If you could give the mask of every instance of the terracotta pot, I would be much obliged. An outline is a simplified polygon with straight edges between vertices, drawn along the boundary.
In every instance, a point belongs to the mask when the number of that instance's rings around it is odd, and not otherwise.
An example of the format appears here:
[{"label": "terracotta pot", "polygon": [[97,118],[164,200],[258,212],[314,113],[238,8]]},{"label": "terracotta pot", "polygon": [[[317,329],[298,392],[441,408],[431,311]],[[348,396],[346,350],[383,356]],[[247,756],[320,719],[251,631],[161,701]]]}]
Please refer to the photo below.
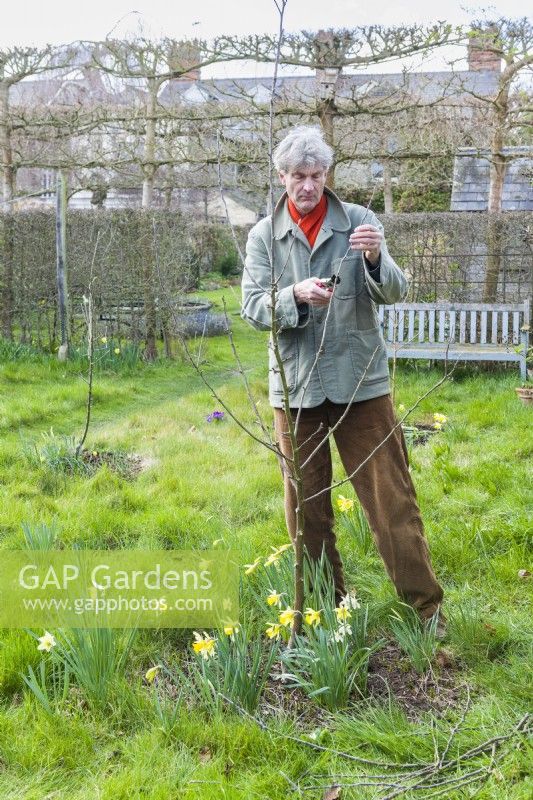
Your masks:
[{"label": "terracotta pot", "polygon": [[523,404],[528,405],[533,404],[533,386],[531,387],[516,387],[515,390],[519,398]]}]

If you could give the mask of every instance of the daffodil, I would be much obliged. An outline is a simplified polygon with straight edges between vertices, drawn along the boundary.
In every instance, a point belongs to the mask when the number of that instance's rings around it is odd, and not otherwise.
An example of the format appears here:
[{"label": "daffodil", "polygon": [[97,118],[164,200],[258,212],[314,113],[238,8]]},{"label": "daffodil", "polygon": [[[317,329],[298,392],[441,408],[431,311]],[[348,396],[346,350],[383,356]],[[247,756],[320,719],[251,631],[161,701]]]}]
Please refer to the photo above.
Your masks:
[{"label": "daffodil", "polygon": [[107,344],[107,338],[108,337],[104,336],[100,338],[102,339],[100,340],[102,344]]},{"label": "daffodil", "polygon": [[357,597],[353,594],[346,594],[339,604],[339,608],[351,609],[356,610],[360,608],[361,604]]},{"label": "daffodil", "polygon": [[162,668],[162,665],[157,665],[148,669],[145,674],[145,678],[148,683],[152,684],[158,674]]},{"label": "daffodil", "polygon": [[341,643],[345,639],[346,635],[351,635],[352,631],[350,624],[341,624],[334,633],[334,640]]},{"label": "daffodil", "polygon": [[442,423],[437,421],[435,421],[432,426],[434,430],[441,430],[442,428]]},{"label": "daffodil", "polygon": [[278,548],[277,551],[280,554],[293,547],[292,543],[286,543]]},{"label": "daffodil", "polygon": [[292,624],[295,616],[295,612],[292,608],[288,607],[283,611],[279,613],[279,623],[284,626],[288,626]]},{"label": "daffodil", "polygon": [[120,352],[120,348],[116,347],[114,350],[115,355],[119,355],[121,351]]},{"label": "daffodil", "polygon": [[398,411],[400,414],[404,414],[406,410],[406,408],[404,404],[400,404],[398,407]]},{"label": "daffodil", "polygon": [[228,636],[233,642],[235,634],[239,632],[239,626],[237,625],[226,625],[223,629],[225,635]]},{"label": "daffodil", "polygon": [[268,628],[267,626],[266,633],[267,637],[272,639],[276,638],[276,639],[280,637],[280,634],[282,627],[281,623],[268,623]]},{"label": "daffodil", "polygon": [[99,456],[98,455],[98,451],[94,450],[92,452],[92,456],[95,457]]},{"label": "daffodil", "polygon": [[280,593],[273,591],[267,596],[266,602],[270,606],[275,606],[273,605],[280,606],[281,604],[281,598],[284,593]]},{"label": "daffodil", "polygon": [[306,623],[311,626],[318,626],[321,622],[321,610],[314,610],[308,606],[305,611],[304,619]]},{"label": "daffodil", "polygon": [[351,618],[351,611],[345,606],[341,605],[335,608],[336,617],[339,622],[344,622]]},{"label": "daffodil", "polygon": [[343,495],[339,495],[337,499],[337,503],[338,507],[341,512],[347,512],[352,510],[354,505],[353,499],[344,497]]},{"label": "daffodil", "polygon": [[259,566],[261,562],[261,558],[259,557],[255,559],[255,561],[251,564],[247,564],[243,566],[245,566],[245,570],[244,574],[249,575],[253,573]]},{"label": "daffodil", "polygon": [[56,639],[52,634],[45,630],[45,634],[38,638],[39,644],[37,649],[43,651],[49,652],[56,644]]},{"label": "daffodil", "polygon": [[202,656],[205,661],[215,654],[216,646],[216,640],[205,631],[203,636],[194,630],[193,634],[195,638],[195,641],[192,646],[194,652]]},{"label": "daffodil", "polygon": [[443,424],[447,422],[447,417],[444,415],[440,413],[437,412],[433,414],[434,423],[435,422]]},{"label": "daffodil", "polygon": [[278,549],[274,548],[273,547],[273,551],[265,560],[265,566],[269,566],[278,562],[281,556],[281,554]]}]

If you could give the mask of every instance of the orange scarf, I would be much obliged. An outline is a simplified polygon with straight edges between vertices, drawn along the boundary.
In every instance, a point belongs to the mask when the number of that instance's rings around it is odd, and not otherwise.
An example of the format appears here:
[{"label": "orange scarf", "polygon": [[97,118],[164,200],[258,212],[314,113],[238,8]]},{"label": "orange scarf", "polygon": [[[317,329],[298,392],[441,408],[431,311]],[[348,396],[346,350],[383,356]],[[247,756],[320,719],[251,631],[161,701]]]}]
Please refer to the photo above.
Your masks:
[{"label": "orange scarf", "polygon": [[302,216],[292,201],[288,198],[288,207],[289,213],[292,219],[301,229],[308,240],[309,244],[313,247],[327,212],[327,200],[325,195],[323,194],[321,199],[315,208],[306,215]]}]

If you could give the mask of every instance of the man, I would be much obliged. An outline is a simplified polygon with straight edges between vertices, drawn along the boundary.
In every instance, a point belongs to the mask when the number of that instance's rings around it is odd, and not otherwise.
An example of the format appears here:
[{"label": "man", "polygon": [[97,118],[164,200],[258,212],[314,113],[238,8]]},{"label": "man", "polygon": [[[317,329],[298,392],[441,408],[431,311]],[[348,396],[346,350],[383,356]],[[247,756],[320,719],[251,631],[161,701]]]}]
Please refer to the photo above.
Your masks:
[{"label": "man", "polygon": [[[407,285],[404,275],[388,253],[382,227],[373,213],[358,205],[344,203],[325,185],[333,154],[317,127],[301,126],[292,130],[275,149],[274,162],[285,190],[272,215],[260,221],[249,233],[243,281],[242,317],[259,330],[271,328],[271,288],[273,271],[277,285],[275,311],[280,351],[289,392],[289,408],[285,408],[281,374],[271,347],[269,359],[269,398],[274,409],[276,434],[283,454],[292,457],[286,413],[298,420],[297,436],[300,464],[309,459],[303,470],[304,497],[304,543],[311,558],[319,558],[323,548],[332,565],[337,603],[346,593],[341,557],[337,551],[331,495],[332,468],[329,441],[323,439],[330,429],[343,464],[367,516],[384,563],[400,597],[414,606],[422,619],[429,619],[439,610],[443,594],[432,570],[415,492],[408,469],[407,453],[401,427],[394,429],[396,422],[390,395],[387,355],[376,311],[376,304],[398,302],[406,295]],[[285,461],[285,510],[288,528],[294,542],[296,528],[295,490]],[[440,634],[444,624],[440,618]]]}]

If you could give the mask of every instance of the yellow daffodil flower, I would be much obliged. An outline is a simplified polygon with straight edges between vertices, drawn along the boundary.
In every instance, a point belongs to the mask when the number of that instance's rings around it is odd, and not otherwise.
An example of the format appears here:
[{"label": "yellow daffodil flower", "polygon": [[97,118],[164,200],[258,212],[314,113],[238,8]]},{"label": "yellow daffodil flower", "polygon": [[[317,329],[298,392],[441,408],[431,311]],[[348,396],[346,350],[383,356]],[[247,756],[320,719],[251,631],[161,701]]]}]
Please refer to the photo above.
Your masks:
[{"label": "yellow daffodil flower", "polygon": [[255,561],[251,564],[247,564],[243,566],[245,566],[245,570],[244,574],[249,575],[253,573],[259,566],[261,562],[261,558],[259,557],[255,559]]},{"label": "yellow daffodil flower", "polygon": [[442,428],[442,423],[437,421],[433,423],[432,427],[436,430],[441,430]]},{"label": "yellow daffodil flower", "polygon": [[272,591],[267,597],[266,603],[270,606],[274,606],[272,605],[281,606],[281,598],[283,593],[279,593]]},{"label": "yellow daffodil flower", "polygon": [[117,355],[121,353],[120,348],[118,348],[118,347],[114,349],[114,353]]},{"label": "yellow daffodil flower", "polygon": [[406,410],[406,408],[404,404],[400,404],[398,407],[398,411],[400,414],[404,414]]},{"label": "yellow daffodil flower", "polygon": [[433,414],[434,423],[435,422],[437,422],[443,424],[447,422],[447,417],[444,415],[440,413],[437,412]]},{"label": "yellow daffodil flower", "polygon": [[223,629],[225,635],[229,637],[233,640],[234,636],[239,630],[239,626],[237,625],[226,625]]},{"label": "yellow daffodil flower", "polygon": [[216,644],[216,640],[204,631],[204,635],[203,636],[196,631],[193,632],[196,641],[193,643],[192,647],[195,653],[200,654],[205,661],[215,654]]},{"label": "yellow daffodil flower", "polygon": [[336,617],[339,622],[344,622],[351,618],[351,612],[346,606],[340,606],[335,608]]},{"label": "yellow daffodil flower", "polygon": [[107,342],[107,338],[108,337],[104,336],[100,338],[102,339],[100,340],[102,344],[106,344]]},{"label": "yellow daffodil flower", "polygon": [[311,626],[318,626],[321,622],[321,610],[314,610],[308,607],[305,612],[304,619],[306,623]]},{"label": "yellow daffodil flower", "polygon": [[276,639],[280,637],[280,633],[283,626],[279,623],[268,623],[268,626],[266,630],[266,634],[268,638],[272,639],[276,638]]},{"label": "yellow daffodil flower", "polygon": [[292,624],[295,616],[295,612],[292,608],[288,607],[283,611],[279,613],[279,623],[284,626],[288,626]]},{"label": "yellow daffodil flower", "polygon": [[43,651],[49,652],[56,644],[56,639],[52,634],[45,630],[45,634],[38,638],[39,644],[37,649]]},{"label": "yellow daffodil flower", "polygon": [[145,678],[148,683],[152,684],[158,674],[162,668],[162,665],[157,665],[148,669],[145,674]]},{"label": "yellow daffodil flower", "polygon": [[337,506],[341,512],[347,512],[352,510],[354,505],[353,499],[344,497],[343,495],[339,495],[337,499]]}]

